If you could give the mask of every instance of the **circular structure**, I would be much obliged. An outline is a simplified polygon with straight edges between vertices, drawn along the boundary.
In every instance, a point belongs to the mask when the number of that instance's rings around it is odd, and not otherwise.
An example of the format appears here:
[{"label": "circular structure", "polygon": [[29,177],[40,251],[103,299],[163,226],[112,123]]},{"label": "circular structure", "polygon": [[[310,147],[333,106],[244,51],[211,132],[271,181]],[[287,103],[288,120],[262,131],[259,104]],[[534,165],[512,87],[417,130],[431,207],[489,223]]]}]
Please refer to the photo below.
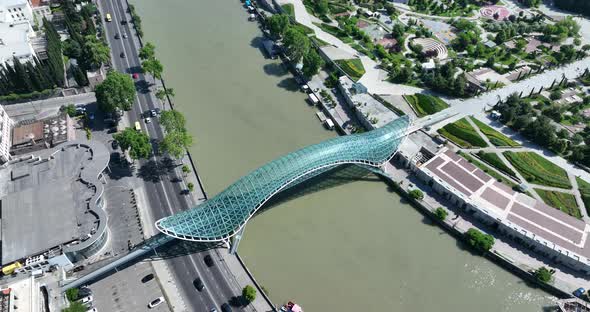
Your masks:
[{"label": "circular structure", "polygon": [[492,19],[500,20],[500,21],[508,18],[511,14],[511,13],[506,7],[494,5],[490,5],[492,6],[481,7],[480,12],[481,16],[484,17]]},{"label": "circular structure", "polygon": [[445,45],[438,41],[434,39],[430,38],[417,38],[411,41],[415,45],[419,45],[423,47],[422,53],[428,57],[435,57],[439,59],[444,59],[448,57],[448,51]]}]

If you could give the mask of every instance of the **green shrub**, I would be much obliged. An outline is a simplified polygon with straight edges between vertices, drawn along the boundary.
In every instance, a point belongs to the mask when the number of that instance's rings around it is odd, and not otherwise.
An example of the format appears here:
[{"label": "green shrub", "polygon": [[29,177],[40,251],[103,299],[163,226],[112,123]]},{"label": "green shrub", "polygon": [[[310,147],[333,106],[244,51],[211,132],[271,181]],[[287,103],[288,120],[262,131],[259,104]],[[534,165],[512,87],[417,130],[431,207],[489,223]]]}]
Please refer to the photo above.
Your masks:
[{"label": "green shrub", "polygon": [[552,276],[553,274],[550,270],[545,267],[541,267],[536,270],[535,269],[534,275],[537,280],[544,283],[548,283],[552,280]]},{"label": "green shrub", "polygon": [[533,152],[514,152],[508,151],[503,154],[522,175],[527,181],[533,183],[541,185],[570,189],[572,188],[565,170]]},{"label": "green shrub", "polygon": [[414,109],[419,117],[433,114],[443,110],[449,107],[449,105],[439,98],[434,96],[422,94],[416,94],[403,96],[406,100]]},{"label": "green shrub", "polygon": [[257,293],[255,288],[250,285],[248,285],[244,287],[242,291],[242,296],[249,302],[251,302],[255,300],[256,296]]},{"label": "green shrub", "polygon": [[68,300],[68,301],[73,302],[79,299],[79,289],[77,288],[70,288],[66,290],[66,296]]},{"label": "green shrub", "polygon": [[357,81],[365,74],[365,70],[363,65],[360,59],[347,59],[343,60],[336,60],[335,62],[341,67],[344,72],[350,76],[352,80]]},{"label": "green shrub", "polygon": [[491,235],[483,233],[477,229],[471,227],[465,234],[469,245],[478,251],[483,253],[489,251],[493,247],[494,243],[494,239]]},{"label": "green shrub", "polygon": [[413,189],[415,190],[412,190],[408,193],[411,198],[415,200],[422,200],[424,197],[424,195],[422,191],[418,189]]},{"label": "green shrub", "polygon": [[436,209],[434,213],[437,219],[444,221],[448,215],[448,213],[444,208],[440,207],[436,208]]}]

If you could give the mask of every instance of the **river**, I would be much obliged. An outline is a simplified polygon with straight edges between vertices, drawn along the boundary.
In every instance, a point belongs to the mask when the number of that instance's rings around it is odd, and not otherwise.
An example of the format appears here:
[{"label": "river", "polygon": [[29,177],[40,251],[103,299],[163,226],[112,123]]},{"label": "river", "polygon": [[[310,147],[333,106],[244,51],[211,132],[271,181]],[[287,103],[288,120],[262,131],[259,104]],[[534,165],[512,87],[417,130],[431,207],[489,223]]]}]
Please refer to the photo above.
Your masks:
[{"label": "river", "polygon": [[[370,176],[363,180],[330,188],[281,203],[254,218],[247,227],[239,251],[258,280],[269,292],[276,305],[292,298],[309,311],[491,311],[541,311],[543,306],[552,303],[551,297],[488,261],[465,250],[463,246],[390,191],[383,182]],[[280,155],[336,135],[323,129],[314,114],[315,110],[307,105],[304,96],[278,62],[265,59],[257,45],[260,33],[255,24],[246,21],[247,15],[236,0],[199,1],[177,0],[143,0],[134,2],[142,18],[147,40],[156,43],[158,56],[164,64],[166,83],[176,91],[175,105],[186,115],[197,143],[191,150],[209,196],[214,195],[239,177]]]}]

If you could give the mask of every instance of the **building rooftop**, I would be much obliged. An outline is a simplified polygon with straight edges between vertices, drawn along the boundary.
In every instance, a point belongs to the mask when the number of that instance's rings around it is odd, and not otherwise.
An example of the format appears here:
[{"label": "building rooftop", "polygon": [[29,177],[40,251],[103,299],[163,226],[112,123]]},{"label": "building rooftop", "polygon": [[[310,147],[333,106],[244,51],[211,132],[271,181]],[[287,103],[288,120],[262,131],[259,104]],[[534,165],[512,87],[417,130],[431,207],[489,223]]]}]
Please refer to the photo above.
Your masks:
[{"label": "building rooftop", "polygon": [[20,23],[16,24],[0,23],[0,64],[1,64],[7,61],[11,62],[13,56],[20,57],[28,57],[33,53],[30,43],[29,36],[33,33],[29,23]]},{"label": "building rooftop", "polygon": [[514,191],[509,187],[497,181],[452,151],[448,150],[431,159],[420,168],[431,176],[445,188],[490,217],[526,236],[577,261],[587,263],[590,256],[590,240],[587,239],[590,228],[586,223],[544,203],[521,193]]},{"label": "building rooftop", "polygon": [[339,79],[339,83],[346,92],[345,96],[349,97],[359,112],[364,115],[365,119],[370,122],[373,128],[379,128],[385,125],[391,121],[398,118],[399,116],[386,107],[372,96],[366,92],[366,87],[359,83],[354,83],[351,79],[346,76],[341,76]]}]

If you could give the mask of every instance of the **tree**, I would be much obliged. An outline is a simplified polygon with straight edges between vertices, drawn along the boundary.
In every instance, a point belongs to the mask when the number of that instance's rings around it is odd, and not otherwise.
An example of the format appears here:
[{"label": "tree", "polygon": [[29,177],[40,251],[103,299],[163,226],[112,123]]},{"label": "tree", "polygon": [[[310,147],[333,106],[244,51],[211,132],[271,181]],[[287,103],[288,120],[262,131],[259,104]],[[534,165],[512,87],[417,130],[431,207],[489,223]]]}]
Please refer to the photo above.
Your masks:
[{"label": "tree", "polygon": [[408,193],[411,198],[415,200],[422,200],[424,197],[424,195],[422,191],[418,189],[413,189],[415,190],[412,190]]},{"label": "tree", "polygon": [[66,296],[68,300],[68,301],[72,302],[77,300],[79,297],[79,289],[77,288],[70,288],[66,290]]},{"label": "tree", "polygon": [[151,59],[144,60],[142,63],[142,70],[145,72],[149,73],[156,79],[161,79],[163,70],[163,66],[159,60],[154,58],[149,58]]},{"label": "tree", "polygon": [[194,184],[191,182],[190,181],[187,185],[187,187],[188,191],[192,193],[194,190]]},{"label": "tree", "polygon": [[172,97],[176,96],[173,88],[159,88],[155,94],[155,95],[159,100],[164,101],[167,96]]},{"label": "tree", "polygon": [[440,207],[436,208],[436,209],[434,213],[437,219],[441,220],[439,221],[444,221],[448,215],[448,213],[444,208]]},{"label": "tree", "polygon": [[88,308],[80,302],[72,302],[68,308],[62,309],[62,312],[86,312]]},{"label": "tree", "polygon": [[72,65],[71,68],[74,78],[79,87],[87,86],[89,83],[86,74],[86,72],[78,66]]},{"label": "tree", "polygon": [[327,0],[316,0],[316,4],[315,6],[316,12],[320,15],[325,15],[329,13],[329,9],[328,2]]},{"label": "tree", "polygon": [[105,43],[94,36],[86,36],[84,45],[83,54],[83,59],[87,64],[89,68],[97,68],[108,61],[110,58],[110,49]]},{"label": "tree", "polygon": [[188,147],[189,148],[193,143],[192,135],[185,131],[176,131],[172,132],[168,132],[160,143],[159,147],[162,152],[165,152],[176,158],[182,157]]},{"label": "tree", "polygon": [[140,49],[139,54],[140,59],[145,60],[150,59],[155,57],[155,46],[150,42],[148,42]]},{"label": "tree", "polygon": [[299,62],[303,56],[307,53],[310,47],[310,42],[308,37],[304,34],[297,30],[293,28],[289,28],[285,33],[283,42],[286,49],[287,54],[294,62]]},{"label": "tree", "polygon": [[552,276],[553,274],[550,270],[543,266],[534,271],[534,275],[537,280],[544,283],[548,283],[552,280]]},{"label": "tree", "polygon": [[185,177],[190,171],[190,170],[188,166],[187,165],[183,165],[182,167],[182,171]]},{"label": "tree", "polygon": [[183,114],[178,111],[174,110],[166,110],[161,113],[160,120],[160,125],[164,128],[167,133],[178,131],[186,131],[186,120]]},{"label": "tree", "polygon": [[282,37],[286,31],[289,26],[290,21],[289,20],[289,16],[285,14],[276,14],[266,19],[270,32],[274,37]]},{"label": "tree", "polygon": [[152,145],[150,144],[150,140],[147,134],[141,131],[137,131],[132,128],[126,128],[125,130],[112,136],[120,145],[122,150],[127,151],[128,149],[131,158],[135,160],[148,158],[152,152]]},{"label": "tree", "polygon": [[242,293],[243,298],[247,300],[248,302],[252,302],[255,300],[256,296],[257,293],[255,288],[253,286],[249,285],[248,285],[243,288]]},{"label": "tree", "polygon": [[77,113],[76,108],[74,104],[70,104],[60,107],[60,111],[65,112],[67,113],[69,117],[73,117],[77,115]]},{"label": "tree", "polygon": [[304,55],[303,60],[303,66],[302,71],[305,76],[309,78],[318,73],[319,69],[323,66],[324,62],[318,53],[311,47],[308,52]]},{"label": "tree", "polygon": [[486,252],[490,250],[494,244],[494,239],[491,235],[483,233],[477,229],[471,227],[465,234],[469,245],[475,249],[480,252]]},{"label": "tree", "polygon": [[113,112],[118,109],[125,110],[130,110],[136,95],[136,90],[133,81],[130,76],[116,71],[110,71],[107,75],[107,77],[101,84],[97,86],[95,91],[98,105],[99,105],[100,109],[106,112]]}]

